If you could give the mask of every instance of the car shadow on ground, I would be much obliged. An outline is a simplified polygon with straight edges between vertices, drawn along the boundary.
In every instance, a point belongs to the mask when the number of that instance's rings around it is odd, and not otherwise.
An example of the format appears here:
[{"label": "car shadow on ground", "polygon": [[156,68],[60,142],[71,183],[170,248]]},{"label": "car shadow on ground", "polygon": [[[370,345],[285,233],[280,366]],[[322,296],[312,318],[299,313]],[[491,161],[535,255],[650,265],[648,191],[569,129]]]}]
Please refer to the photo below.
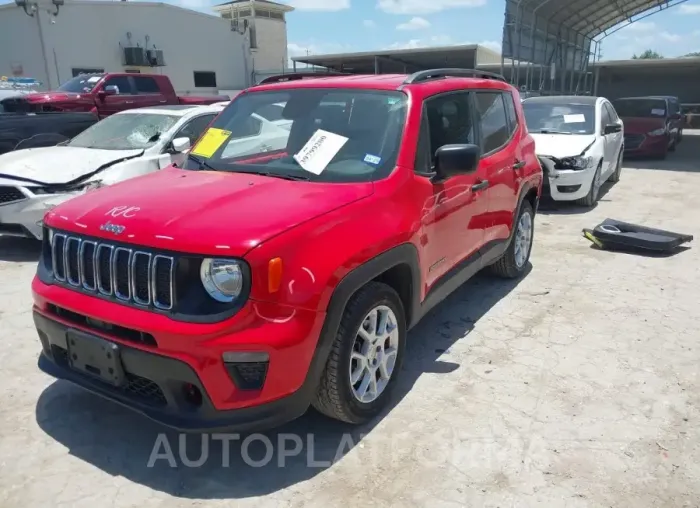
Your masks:
[{"label": "car shadow on ground", "polygon": [[599,198],[597,203],[591,207],[585,207],[574,202],[560,201],[555,201],[550,197],[544,197],[542,198],[538,207],[538,214],[547,215],[574,215],[583,214],[596,208],[598,203],[608,201],[606,197],[615,184],[610,182],[605,182],[601,187],[599,191]]},{"label": "car shadow on ground", "polygon": [[190,499],[238,499],[268,494],[307,480],[329,468],[363,440],[374,428],[411,390],[418,379],[425,374],[449,373],[461,368],[459,364],[439,360],[459,339],[469,341],[469,334],[482,316],[516,287],[520,280],[505,280],[479,274],[460,288],[427,315],[410,333],[401,377],[393,395],[392,404],[382,415],[366,425],[355,427],[329,419],[311,410],[301,418],[277,429],[260,434],[219,436],[211,434],[179,434],[124,408],[62,381],[53,382],[41,395],[36,406],[36,418],[39,425],[47,434],[67,448],[71,454],[108,473],[174,496]]},{"label": "car shadow on ground", "polygon": [[41,251],[41,244],[39,241],[27,238],[23,238],[4,236],[0,236],[0,261],[17,262],[38,262]]}]

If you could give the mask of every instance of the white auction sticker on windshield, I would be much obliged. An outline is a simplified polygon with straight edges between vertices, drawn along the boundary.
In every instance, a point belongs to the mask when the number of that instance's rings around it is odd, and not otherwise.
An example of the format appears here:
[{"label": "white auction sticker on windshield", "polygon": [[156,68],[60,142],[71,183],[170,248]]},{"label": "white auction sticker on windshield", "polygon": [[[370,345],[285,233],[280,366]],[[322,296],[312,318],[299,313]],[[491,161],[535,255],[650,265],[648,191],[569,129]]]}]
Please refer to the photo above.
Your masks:
[{"label": "white auction sticker on windshield", "polygon": [[585,121],[585,116],[582,114],[571,114],[569,115],[563,115],[564,117],[564,122],[567,123],[584,123]]},{"label": "white auction sticker on windshield", "polygon": [[663,109],[652,109],[651,112],[652,115],[659,116],[664,116],[665,114],[665,110]]},{"label": "white auction sticker on windshield", "polygon": [[317,175],[321,174],[327,166],[348,140],[348,138],[326,131],[318,129],[300,151],[293,156],[303,169]]}]

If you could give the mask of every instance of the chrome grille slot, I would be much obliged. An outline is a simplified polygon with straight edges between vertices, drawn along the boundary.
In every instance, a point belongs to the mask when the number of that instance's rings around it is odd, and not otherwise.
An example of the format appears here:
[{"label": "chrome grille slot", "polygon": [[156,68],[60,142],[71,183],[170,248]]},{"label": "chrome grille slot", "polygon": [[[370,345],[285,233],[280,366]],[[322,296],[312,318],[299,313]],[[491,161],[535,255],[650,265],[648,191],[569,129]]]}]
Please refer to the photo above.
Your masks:
[{"label": "chrome grille slot", "polygon": [[133,254],[130,265],[131,286],[131,290],[134,301],[138,304],[143,305],[150,305],[151,301],[151,291],[150,287],[151,275],[151,254],[137,251]]},{"label": "chrome grille slot", "polygon": [[127,301],[131,300],[131,281],[130,266],[133,250],[119,247],[114,250],[111,262],[112,268],[112,285],[115,296],[119,299]]},{"label": "chrome grille slot", "polygon": [[[152,289],[154,306],[160,309],[171,309],[173,305],[173,291],[174,269],[174,259],[171,257],[156,255],[153,261],[153,265],[151,285]],[[169,280],[170,284],[163,284]]]},{"label": "chrome grille slot", "polygon": [[110,297],[113,293],[111,273],[111,263],[114,247],[110,245],[100,244],[97,248],[97,261],[96,265],[97,273],[97,284],[99,292]]},{"label": "chrome grille slot", "polygon": [[86,240],[81,243],[79,254],[79,269],[81,276],[82,287],[90,291],[95,291],[97,287],[96,282],[96,267],[97,243],[93,241],[88,241]]},{"label": "chrome grille slot", "polygon": [[174,302],[174,281],[175,261],[173,257],[146,252],[61,233],[56,233],[51,236],[51,259],[54,276],[57,282],[89,292],[116,299],[122,302],[165,310],[172,310]]}]

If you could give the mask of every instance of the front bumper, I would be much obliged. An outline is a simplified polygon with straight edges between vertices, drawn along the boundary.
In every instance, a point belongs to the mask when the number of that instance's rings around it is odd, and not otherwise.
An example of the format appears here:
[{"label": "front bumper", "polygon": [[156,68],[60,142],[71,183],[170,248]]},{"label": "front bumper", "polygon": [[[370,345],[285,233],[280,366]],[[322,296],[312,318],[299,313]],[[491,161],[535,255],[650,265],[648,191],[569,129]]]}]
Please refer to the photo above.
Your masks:
[{"label": "front bumper", "polygon": [[30,238],[41,240],[42,236],[42,226],[43,218],[47,211],[77,195],[78,194],[57,194],[55,195],[48,195],[36,196],[0,205],[0,235]]},{"label": "front bumper", "polygon": [[670,142],[670,136],[666,135],[656,136],[651,136],[640,134],[630,134],[625,136],[624,155],[631,156],[656,156],[666,154]]},{"label": "front bumper", "polygon": [[[199,325],[172,321],[164,316],[103,301],[59,287],[46,285],[35,279],[33,287],[35,301],[34,320],[42,345],[39,368],[51,376],[68,381],[139,412],[163,424],[186,431],[217,430],[262,430],[299,417],[307,410],[315,393],[314,377],[308,375],[324,319],[324,314],[308,311],[295,311],[293,319],[281,320],[272,305],[249,302],[233,319],[213,325]],[[125,380],[117,386],[71,367],[68,356],[67,334],[76,330],[118,344]],[[252,389],[239,386],[222,360],[223,352],[252,352],[264,351],[270,356],[263,385]],[[185,394],[193,385],[201,395],[201,401],[195,405]],[[114,323],[113,316],[118,316],[118,329],[97,328],[93,322]]]},{"label": "front bumper", "polygon": [[588,193],[592,184],[595,173],[596,167],[594,166],[581,170],[557,170],[547,175],[547,185],[544,191],[548,197],[556,201],[573,201],[585,197]]}]

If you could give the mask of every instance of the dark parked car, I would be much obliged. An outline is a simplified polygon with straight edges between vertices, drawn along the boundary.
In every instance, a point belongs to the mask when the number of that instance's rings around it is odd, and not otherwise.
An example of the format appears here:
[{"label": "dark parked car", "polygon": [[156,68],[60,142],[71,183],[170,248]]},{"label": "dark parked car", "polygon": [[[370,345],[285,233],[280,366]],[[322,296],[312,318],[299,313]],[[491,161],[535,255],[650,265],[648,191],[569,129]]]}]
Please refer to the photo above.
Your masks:
[{"label": "dark parked car", "polygon": [[72,138],[98,121],[96,114],[86,112],[70,113],[47,112],[34,114],[18,113],[0,113],[0,154],[20,149],[53,146]]},{"label": "dark parked car", "polygon": [[618,115],[624,121],[624,154],[629,155],[650,156],[664,158],[669,151],[673,151],[682,139],[683,119],[678,98],[669,96],[651,96],[649,97],[638,97],[622,98],[612,101],[613,105]]}]

